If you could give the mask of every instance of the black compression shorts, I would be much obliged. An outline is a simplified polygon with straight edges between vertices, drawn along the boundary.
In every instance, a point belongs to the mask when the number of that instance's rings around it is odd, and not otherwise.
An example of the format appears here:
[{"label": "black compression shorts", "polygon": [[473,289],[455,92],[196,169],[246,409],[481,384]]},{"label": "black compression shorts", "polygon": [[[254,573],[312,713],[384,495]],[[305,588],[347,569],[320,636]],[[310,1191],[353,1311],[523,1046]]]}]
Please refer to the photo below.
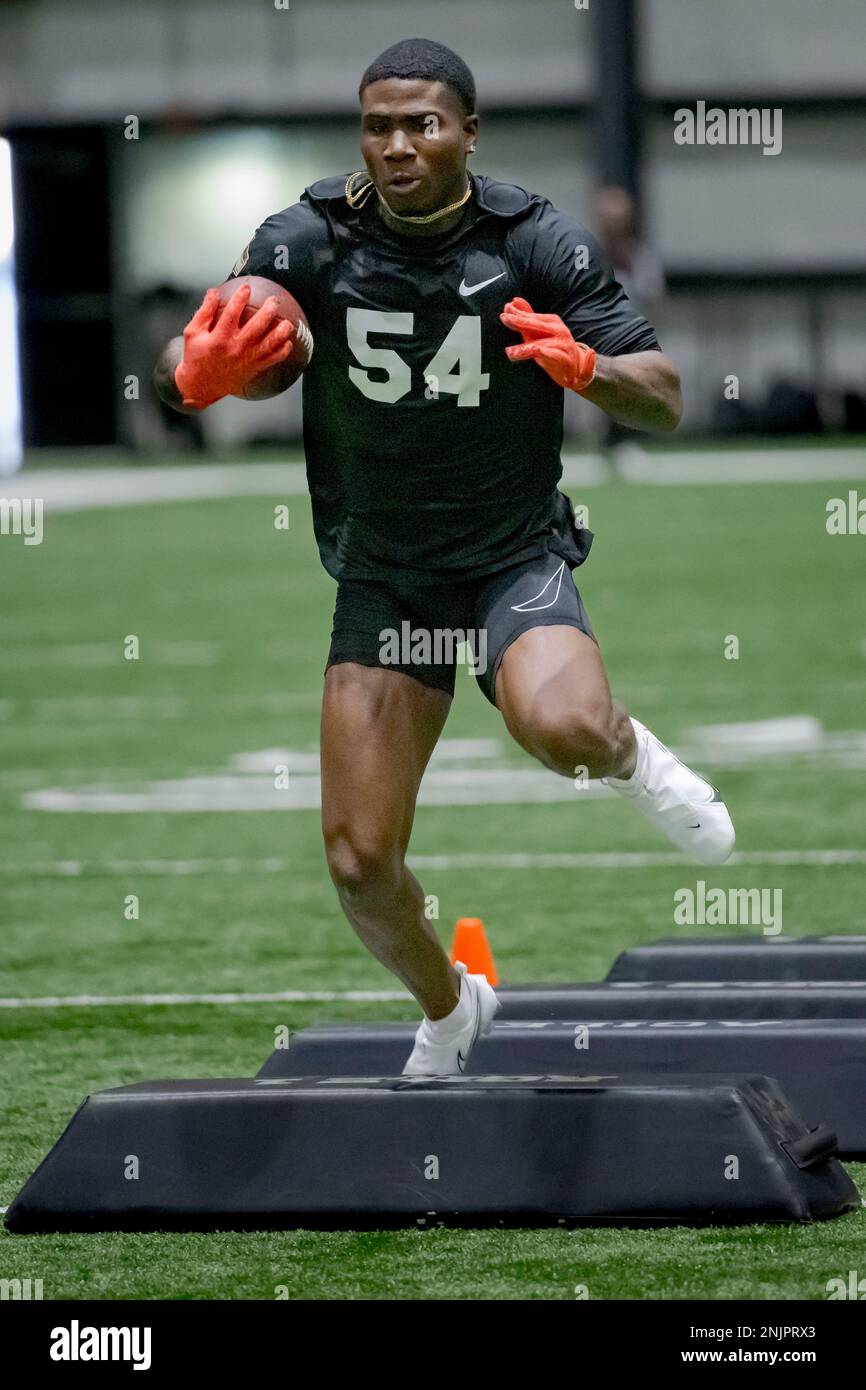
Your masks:
[{"label": "black compression shorts", "polygon": [[328,666],[349,662],[396,670],[453,696],[458,665],[471,670],[487,699],[495,705],[495,680],[504,652],[523,631],[543,625],[573,626],[596,640],[567,561],[552,551],[491,574],[457,584],[422,586],[375,580],[341,580],[338,588]]}]

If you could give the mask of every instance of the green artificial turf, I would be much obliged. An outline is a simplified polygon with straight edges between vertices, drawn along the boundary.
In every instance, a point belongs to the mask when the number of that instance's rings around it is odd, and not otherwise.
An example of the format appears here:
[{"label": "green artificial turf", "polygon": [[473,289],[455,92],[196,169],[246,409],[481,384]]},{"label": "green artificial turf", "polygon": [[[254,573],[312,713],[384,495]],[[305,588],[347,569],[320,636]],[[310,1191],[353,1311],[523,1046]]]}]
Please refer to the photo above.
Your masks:
[{"label": "green artificial turf", "polygon": [[[334,587],[314,554],[306,499],[263,497],[48,515],[40,548],[3,539],[3,687],[0,691],[0,995],[16,997],[395,988],[342,920],[323,860],[316,812],[55,813],[25,808],[23,797],[44,788],[175,779],[224,771],[238,753],[283,747],[314,752]],[[829,537],[824,528],[826,498],[848,491],[841,484],[597,488],[573,496],[588,505],[596,546],[578,579],[617,694],[661,737],[676,743],[691,725],[812,715],[832,732],[864,728],[866,612],[862,537]],[[292,1298],[571,1299],[582,1284],[593,1298],[824,1298],[827,1280],[861,1266],[866,1214],[862,1212],[810,1227],[259,1233],[21,1236],[0,1232],[0,1277],[42,1278],[46,1298],[274,1298],[279,1286]],[[505,980],[598,979],[626,946],[674,933],[673,894],[701,877],[715,886],[782,888],[786,933],[864,931],[864,866],[800,864],[699,869],[685,864],[634,869],[447,868],[419,871],[426,892],[438,896],[443,941],[459,915],[482,916]],[[335,1019],[413,1018],[412,1005],[319,1003],[1,1009],[3,1054],[0,1204],[7,1205],[87,1092],[150,1077],[252,1075],[272,1045],[275,1028]],[[861,769],[794,760],[714,772],[735,817],[740,850],[866,849]],[[420,808],[411,849],[418,855],[664,850],[669,846],[619,801],[578,799],[572,804]],[[516,767],[530,766],[463,671],[446,737],[499,739]],[[154,872],[153,861],[210,861],[185,874]],[[273,506],[286,499],[291,528],[274,530]],[[124,638],[140,638],[140,660],[122,660]],[[724,660],[729,634],[739,637],[740,660]],[[139,897],[139,918],[124,915],[130,894]],[[848,1168],[866,1194],[866,1166]]]}]

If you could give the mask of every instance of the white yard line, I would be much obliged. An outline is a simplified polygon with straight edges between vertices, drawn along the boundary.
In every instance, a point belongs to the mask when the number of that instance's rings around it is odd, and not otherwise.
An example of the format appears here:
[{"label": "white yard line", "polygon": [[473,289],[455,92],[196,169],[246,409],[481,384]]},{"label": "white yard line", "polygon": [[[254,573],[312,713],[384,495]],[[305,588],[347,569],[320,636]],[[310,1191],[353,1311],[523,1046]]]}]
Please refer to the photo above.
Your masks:
[{"label": "white yard line", "polygon": [[280,498],[307,493],[305,471],[303,463],[235,463],[169,467],[130,467],[27,469],[0,482],[0,493],[6,497],[42,498],[46,512],[66,512],[214,498],[257,495]]},{"label": "white yard line", "polygon": [[[686,867],[687,862],[682,854],[675,852],[564,852],[560,853],[466,854],[409,857],[410,866],[423,869],[479,869],[490,868],[513,869],[624,869],[677,865]],[[754,864],[791,865],[829,865],[866,863],[866,850],[781,850],[777,851],[747,851],[734,853],[723,867]],[[698,872],[700,866],[690,866]]]},{"label": "white yard line", "polygon": [[[280,498],[307,495],[304,463],[297,461],[283,463],[237,462],[159,467],[27,468],[0,481],[0,493],[6,497],[42,498],[46,512],[56,513],[238,496],[268,496]],[[638,445],[623,456],[619,472],[627,482],[655,485],[794,482],[866,479],[866,459],[861,449],[849,448],[674,450],[645,451]],[[565,486],[595,486],[609,477],[606,459],[598,452],[567,450],[563,453]],[[286,450],[296,461],[297,451]]]},{"label": "white yard line", "polygon": [[83,1007],[150,1006],[165,1006],[206,1004],[227,1005],[261,1003],[368,1002],[409,1001],[412,997],[405,991],[371,990],[350,991],[291,991],[256,993],[143,994],[109,995],[46,996],[25,998],[9,997],[0,998],[0,1009]]},{"label": "white yard line", "polygon": [[[284,873],[298,867],[296,861],[279,857],[252,859],[234,857],[206,859],[155,859],[88,861],[73,860],[25,862],[0,861],[0,876],[73,878],[138,875],[175,877],[220,874]],[[681,853],[662,852],[589,852],[409,855],[407,861],[410,867],[428,871],[464,869],[635,869],[671,866],[694,867],[696,874],[700,866],[689,866]],[[793,849],[736,852],[723,867],[753,865],[799,866],[829,866],[866,864],[866,849]]]},{"label": "white yard line", "polygon": [[623,457],[620,472],[626,482],[655,485],[779,483],[832,482],[836,480],[860,480],[866,478],[866,457],[862,448],[746,449],[686,451],[675,450],[654,452],[644,451],[639,447]]},{"label": "white yard line", "polygon": [[287,872],[292,867],[290,861],[282,858],[256,859],[227,858],[223,859],[162,859],[90,861],[66,860],[28,864],[0,863],[0,875],[67,878],[89,876],[108,876],[133,874],[160,876],[178,876],[243,873],[274,873]]}]

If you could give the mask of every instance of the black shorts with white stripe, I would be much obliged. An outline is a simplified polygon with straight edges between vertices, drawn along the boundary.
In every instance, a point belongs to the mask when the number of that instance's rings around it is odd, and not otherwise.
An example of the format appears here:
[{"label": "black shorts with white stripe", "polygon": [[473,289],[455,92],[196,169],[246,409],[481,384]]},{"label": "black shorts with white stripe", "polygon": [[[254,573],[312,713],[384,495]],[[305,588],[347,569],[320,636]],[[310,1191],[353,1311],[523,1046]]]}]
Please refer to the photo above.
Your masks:
[{"label": "black shorts with white stripe", "polygon": [[376,580],[343,580],[339,584],[327,667],[348,662],[398,671],[453,696],[458,667],[473,673],[486,698],[495,705],[495,680],[504,652],[521,633],[538,626],[564,625],[574,627],[596,640],[567,560],[553,551],[469,581],[426,586]]}]

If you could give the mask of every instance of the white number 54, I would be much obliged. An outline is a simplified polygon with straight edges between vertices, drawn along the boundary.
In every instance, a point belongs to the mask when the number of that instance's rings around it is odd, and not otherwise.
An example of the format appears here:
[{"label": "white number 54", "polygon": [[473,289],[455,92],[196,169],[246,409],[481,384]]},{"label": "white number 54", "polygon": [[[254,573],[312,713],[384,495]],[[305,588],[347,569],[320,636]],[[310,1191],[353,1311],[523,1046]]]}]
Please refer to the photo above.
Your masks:
[{"label": "white number 54", "polygon": [[[385,380],[372,380],[368,370],[353,366],[348,367],[350,379],[367,398],[386,403],[395,403],[411,390],[411,368],[394,349],[371,347],[368,341],[370,333],[412,334],[415,316],[411,313],[389,312],[351,308],[347,310],[347,339],[350,350],[363,367],[383,369],[387,375]],[[456,393],[458,406],[478,406],[480,393],[489,387],[489,373],[481,372],[481,319],[475,315],[462,315],[457,317],[451,329],[424,371],[425,381],[433,387],[433,394]]]}]

